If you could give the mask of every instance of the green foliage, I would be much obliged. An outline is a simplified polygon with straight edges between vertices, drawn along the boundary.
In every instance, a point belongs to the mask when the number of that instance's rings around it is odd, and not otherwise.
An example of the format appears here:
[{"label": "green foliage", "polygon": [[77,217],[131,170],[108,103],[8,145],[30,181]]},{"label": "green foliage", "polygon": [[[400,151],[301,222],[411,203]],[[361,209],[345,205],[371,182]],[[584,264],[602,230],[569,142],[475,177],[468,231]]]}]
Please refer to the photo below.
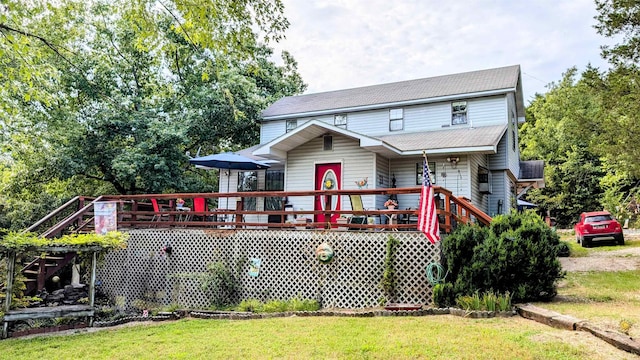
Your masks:
[{"label": "green foliage", "polygon": [[66,246],[73,247],[96,246],[100,247],[105,250],[110,249],[126,248],[129,234],[115,231],[103,235],[94,233],[78,234],[68,234],[58,238],[48,239],[40,237],[32,233],[27,233],[9,232],[0,242],[0,248],[13,250],[19,252],[49,246]]},{"label": "green foliage", "polygon": [[493,291],[503,294],[510,293],[514,301],[550,300],[556,293],[556,281],[564,276],[557,258],[559,239],[558,235],[552,230],[532,211],[517,214],[503,215],[495,217],[489,229],[472,226],[461,226],[443,240],[442,245],[444,267],[448,268],[450,285],[444,285],[438,289],[437,305],[450,304],[459,296],[472,296],[475,292]]},{"label": "green foliage", "polygon": [[22,230],[76,194],[92,196],[109,193],[209,192],[218,188],[215,172],[196,170],[188,163],[187,151],[192,155],[241,149],[255,144],[258,138],[260,111],[283,96],[301,93],[306,87],[297,71],[297,64],[290,54],[283,52],[278,65],[267,42],[280,39],[288,25],[281,0],[220,1],[216,0],[190,1],[135,1],[88,2],[73,0],[28,2],[9,0],[0,5],[0,128],[0,145],[5,155],[0,161],[0,227]]},{"label": "green foliage", "polygon": [[264,305],[260,300],[256,299],[248,299],[241,301],[241,302],[236,308],[237,311],[248,312],[254,312],[258,313],[263,311],[263,307]]},{"label": "green foliage", "polygon": [[381,286],[385,293],[387,299],[391,300],[393,298],[395,290],[395,268],[394,270],[395,255],[398,247],[401,243],[396,238],[389,234],[388,238],[386,250],[386,254],[383,273],[381,282]]},{"label": "green foliage", "polygon": [[237,311],[253,312],[257,313],[264,312],[275,312],[298,311],[316,311],[320,309],[319,301],[308,299],[302,299],[295,297],[287,301],[281,300],[274,300],[264,303],[256,299],[251,299],[243,300],[236,308]]},{"label": "green foliage", "polygon": [[456,297],[456,303],[459,307],[468,311],[508,311],[512,310],[511,297],[509,293],[501,294],[497,294],[492,291],[488,291],[481,294],[481,296],[477,291],[471,295],[464,295]]},{"label": "green foliage", "polygon": [[233,272],[223,262],[219,261],[218,262],[207,264],[206,272],[199,275],[199,278],[202,290],[210,297],[212,305],[216,307],[224,307],[232,304],[238,292],[238,286],[236,278]]}]

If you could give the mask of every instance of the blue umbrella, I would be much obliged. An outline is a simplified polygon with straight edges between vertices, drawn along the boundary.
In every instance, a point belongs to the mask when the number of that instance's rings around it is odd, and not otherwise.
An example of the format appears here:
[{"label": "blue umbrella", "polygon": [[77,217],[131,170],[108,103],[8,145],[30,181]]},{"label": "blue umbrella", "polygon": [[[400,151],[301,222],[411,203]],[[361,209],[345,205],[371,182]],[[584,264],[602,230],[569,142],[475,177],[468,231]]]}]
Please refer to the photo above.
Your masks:
[{"label": "blue umbrella", "polygon": [[252,170],[265,169],[271,166],[263,162],[246,157],[235,153],[228,152],[226,153],[214,154],[201,157],[193,158],[189,160],[193,165],[209,168],[245,170]]},{"label": "blue umbrella", "polygon": [[[260,161],[256,160],[231,152],[215,154],[189,159],[190,163],[202,168],[209,169],[213,168],[235,170],[253,170],[266,169],[270,167],[270,165]],[[229,191],[230,174],[228,177],[227,194]],[[228,209],[228,196],[226,199]]]}]

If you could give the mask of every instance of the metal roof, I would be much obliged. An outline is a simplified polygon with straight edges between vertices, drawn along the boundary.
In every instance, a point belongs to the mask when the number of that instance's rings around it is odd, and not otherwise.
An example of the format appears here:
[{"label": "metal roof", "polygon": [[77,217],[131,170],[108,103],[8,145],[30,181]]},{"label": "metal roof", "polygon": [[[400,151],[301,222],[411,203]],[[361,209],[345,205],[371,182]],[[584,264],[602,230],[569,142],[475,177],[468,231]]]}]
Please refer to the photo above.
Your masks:
[{"label": "metal roof", "polygon": [[409,105],[456,98],[504,93],[513,91],[517,93],[518,116],[524,117],[524,106],[522,102],[522,95],[519,64],[505,67],[405,81],[348,89],[312,94],[285,97],[277,101],[262,112],[262,120],[301,116],[312,116],[316,113],[344,111],[354,111],[392,106],[400,104]]}]

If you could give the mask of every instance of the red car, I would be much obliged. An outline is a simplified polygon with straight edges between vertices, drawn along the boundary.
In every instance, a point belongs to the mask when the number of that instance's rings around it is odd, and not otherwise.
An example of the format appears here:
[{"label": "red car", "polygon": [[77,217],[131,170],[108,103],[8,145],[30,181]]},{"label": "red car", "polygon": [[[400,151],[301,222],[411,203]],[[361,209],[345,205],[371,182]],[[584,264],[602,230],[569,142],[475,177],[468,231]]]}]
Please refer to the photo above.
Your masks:
[{"label": "red car", "polygon": [[624,245],[624,237],[622,228],[619,222],[607,211],[599,211],[595,212],[586,212],[581,214],[579,222],[573,226],[576,236],[576,240],[584,247],[589,247],[594,240],[612,240],[616,241],[618,245]]}]

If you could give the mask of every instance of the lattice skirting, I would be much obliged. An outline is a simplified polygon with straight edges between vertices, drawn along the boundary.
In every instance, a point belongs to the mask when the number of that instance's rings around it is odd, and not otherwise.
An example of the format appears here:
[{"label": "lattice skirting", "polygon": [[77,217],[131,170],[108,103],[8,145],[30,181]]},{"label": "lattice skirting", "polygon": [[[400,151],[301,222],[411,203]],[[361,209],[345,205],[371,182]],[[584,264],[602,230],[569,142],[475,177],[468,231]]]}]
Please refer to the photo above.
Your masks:
[{"label": "lattice skirting", "polygon": [[[376,232],[293,230],[213,230],[191,229],[147,229],[131,231],[128,249],[108,253],[98,270],[98,288],[122,307],[148,307],[176,304],[184,307],[206,308],[211,305],[211,294],[203,291],[197,275],[205,272],[208,263],[223,262],[235,277],[239,289],[233,301],[253,298],[265,301],[276,299],[285,300],[297,297],[303,299],[318,299],[324,308],[365,308],[378,306],[385,295],[380,285],[384,268],[388,237],[393,236],[400,241],[394,262],[396,287],[395,295],[390,302],[432,304],[432,287],[427,280],[425,268],[432,262],[440,262],[439,244],[432,245],[421,232]],[[324,264],[317,260],[314,250],[324,241],[334,248],[335,256],[332,262]],[[261,259],[259,274],[256,278],[249,275],[251,257]],[[163,251],[164,245],[173,247],[170,255]]]}]

